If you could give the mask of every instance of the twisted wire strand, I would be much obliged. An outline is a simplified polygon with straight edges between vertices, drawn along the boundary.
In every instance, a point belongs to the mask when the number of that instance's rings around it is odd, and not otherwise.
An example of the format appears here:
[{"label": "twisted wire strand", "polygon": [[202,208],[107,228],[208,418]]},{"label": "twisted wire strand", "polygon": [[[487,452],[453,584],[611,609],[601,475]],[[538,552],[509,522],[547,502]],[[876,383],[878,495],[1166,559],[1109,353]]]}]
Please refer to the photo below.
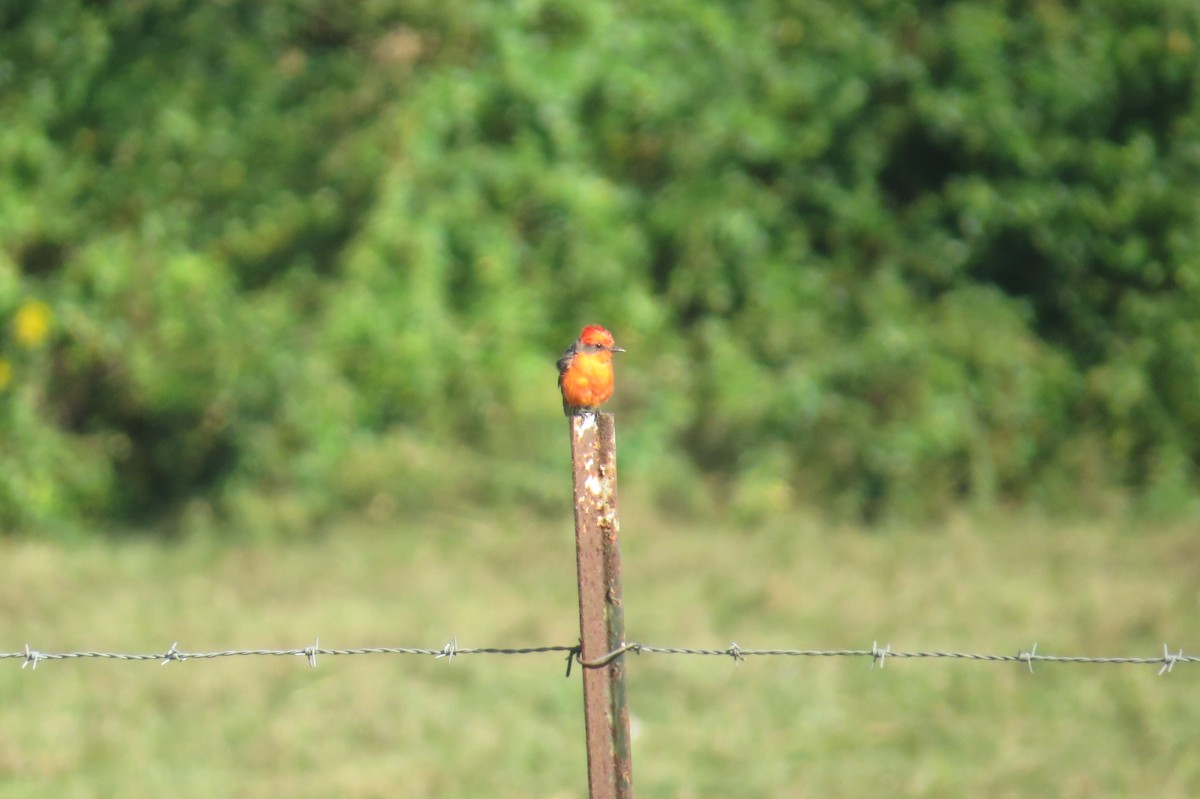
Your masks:
[{"label": "twisted wire strand", "polygon": [[582,661],[579,644],[524,647],[459,647],[455,638],[440,648],[382,647],[330,648],[320,646],[319,641],[309,646],[287,649],[232,649],[197,652],[179,651],[177,643],[161,653],[132,653],[99,651],[43,652],[26,646],[24,651],[0,652],[0,660],[15,659],[22,661],[22,668],[45,661],[81,659],[105,659],[121,661],[159,661],[164,664],[174,661],[197,660],[238,657],[302,656],[315,668],[317,656],[401,655],[429,656],[451,660],[459,656],[478,655],[516,656],[563,652],[568,658],[568,668],[573,661],[587,668],[600,668],[629,653],[714,657],[730,657],[736,664],[752,657],[870,657],[873,666],[883,667],[888,659],[941,659],[992,662],[1010,662],[1026,664],[1031,670],[1034,663],[1110,664],[1161,665],[1160,674],[1170,672],[1176,664],[1200,662],[1200,656],[1184,655],[1182,649],[1174,653],[1164,644],[1163,654],[1154,656],[1093,656],[1036,654],[1037,645],[1015,654],[1002,654],[950,651],[893,651],[889,644],[881,649],[875,641],[870,649],[787,649],[743,648],[734,643],[724,649],[658,646],[629,642],[597,658]]}]

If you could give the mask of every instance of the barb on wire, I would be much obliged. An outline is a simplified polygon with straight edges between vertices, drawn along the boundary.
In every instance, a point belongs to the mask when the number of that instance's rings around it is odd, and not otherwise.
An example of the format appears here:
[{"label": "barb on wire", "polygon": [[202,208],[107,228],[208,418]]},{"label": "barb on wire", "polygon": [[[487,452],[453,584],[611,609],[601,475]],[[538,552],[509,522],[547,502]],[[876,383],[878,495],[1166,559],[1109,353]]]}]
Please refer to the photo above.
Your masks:
[{"label": "barb on wire", "polygon": [[1018,652],[1018,659],[1026,663],[1029,671],[1032,675],[1033,671],[1033,661],[1036,657],[1037,643],[1036,641],[1028,652]]},{"label": "barb on wire", "polygon": [[[31,650],[28,644],[25,644],[24,653],[24,661],[21,667],[23,669],[27,666],[32,665],[31,671],[36,670],[38,662],[45,657],[41,653],[35,650]],[[14,656],[20,656],[20,653],[13,653]]]},{"label": "barb on wire", "polygon": [[313,646],[304,648],[306,649],[301,653],[307,658],[309,666],[314,669],[317,667],[317,654],[320,648],[319,641],[319,637],[315,637]]},{"label": "barb on wire", "polygon": [[[1177,654],[1172,655],[1166,643],[1162,646],[1164,652],[1162,660],[1163,664],[1157,675],[1162,676],[1172,671],[1176,663],[1185,660],[1189,660],[1183,657],[1183,651],[1181,648]],[[1194,660],[1195,658],[1189,659]]]},{"label": "barb on wire", "polygon": [[436,658],[446,658],[448,663],[452,662],[454,658],[458,653],[458,650],[456,637],[452,637],[442,649]]},{"label": "barb on wire", "polygon": [[178,642],[174,642],[165,654],[160,665],[165,665],[172,661],[182,661],[187,659],[187,655],[181,655],[177,649]]}]

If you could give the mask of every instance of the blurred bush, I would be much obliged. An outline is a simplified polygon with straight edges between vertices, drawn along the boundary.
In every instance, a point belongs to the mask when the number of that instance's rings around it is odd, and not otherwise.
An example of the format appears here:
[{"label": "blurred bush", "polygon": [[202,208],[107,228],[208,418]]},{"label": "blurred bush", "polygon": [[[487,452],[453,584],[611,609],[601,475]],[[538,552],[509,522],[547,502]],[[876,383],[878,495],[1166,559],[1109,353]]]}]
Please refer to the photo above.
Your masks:
[{"label": "blurred bush", "polygon": [[1200,101],[1196,66],[1200,10],[1191,0],[1052,2],[1008,7],[980,0],[950,3],[612,2],[433,3],[73,2],[0,6],[0,315],[0,521],[6,528],[58,529],[84,521],[201,520],[232,515],[248,522],[302,528],[350,507],[397,514],[411,505],[472,500],[547,503],[564,454],[551,363],[583,322],[605,322],[630,350],[620,374],[623,474],[678,507],[728,507],[751,519],[801,502],[862,519],[937,513],[956,505],[1037,502],[1062,511],[1130,495],[1157,512],[1195,511],[1200,480]]}]

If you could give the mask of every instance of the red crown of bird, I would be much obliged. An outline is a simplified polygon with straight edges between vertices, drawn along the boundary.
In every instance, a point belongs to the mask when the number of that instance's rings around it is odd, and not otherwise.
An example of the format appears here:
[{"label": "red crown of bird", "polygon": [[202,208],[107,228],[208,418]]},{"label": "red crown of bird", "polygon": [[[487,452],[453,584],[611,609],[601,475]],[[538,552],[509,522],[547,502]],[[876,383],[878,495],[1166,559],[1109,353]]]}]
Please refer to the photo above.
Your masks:
[{"label": "red crown of bird", "polygon": [[607,329],[600,325],[587,325],[581,331],[578,340],[581,344],[612,348],[615,342],[613,335]]}]

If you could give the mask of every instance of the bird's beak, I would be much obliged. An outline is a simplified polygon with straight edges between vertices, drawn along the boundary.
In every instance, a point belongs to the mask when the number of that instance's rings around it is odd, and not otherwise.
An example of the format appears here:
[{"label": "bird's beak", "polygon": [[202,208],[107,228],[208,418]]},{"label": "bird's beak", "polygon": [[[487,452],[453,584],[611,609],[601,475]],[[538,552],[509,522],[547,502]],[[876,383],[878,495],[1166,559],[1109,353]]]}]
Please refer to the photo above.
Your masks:
[{"label": "bird's beak", "polygon": [[625,348],[614,346],[610,348],[612,352],[626,352]]}]

